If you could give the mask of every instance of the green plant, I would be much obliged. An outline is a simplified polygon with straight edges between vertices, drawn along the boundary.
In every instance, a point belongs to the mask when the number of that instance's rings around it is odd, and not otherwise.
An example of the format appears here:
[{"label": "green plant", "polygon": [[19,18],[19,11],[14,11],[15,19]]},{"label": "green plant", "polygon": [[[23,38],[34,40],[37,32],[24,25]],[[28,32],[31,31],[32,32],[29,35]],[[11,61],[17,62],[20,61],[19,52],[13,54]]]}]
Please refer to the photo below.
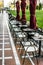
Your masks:
[{"label": "green plant", "polygon": [[39,8],[38,4],[36,7],[37,11]]},{"label": "green plant", "polygon": [[26,8],[27,9],[30,7],[27,5]]},{"label": "green plant", "polygon": [[39,3],[39,10],[42,9],[42,5],[43,4]]}]

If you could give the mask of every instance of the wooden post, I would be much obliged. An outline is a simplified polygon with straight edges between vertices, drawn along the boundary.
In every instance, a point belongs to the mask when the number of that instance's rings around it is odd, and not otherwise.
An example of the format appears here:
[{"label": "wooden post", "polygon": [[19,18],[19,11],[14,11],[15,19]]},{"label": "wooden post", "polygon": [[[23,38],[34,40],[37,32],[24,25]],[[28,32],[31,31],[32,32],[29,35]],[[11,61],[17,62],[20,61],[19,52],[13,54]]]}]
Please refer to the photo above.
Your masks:
[{"label": "wooden post", "polygon": [[25,13],[26,7],[26,0],[21,0],[21,4],[22,16],[21,20],[22,24],[26,24],[26,17]]},{"label": "wooden post", "polygon": [[36,29],[36,19],[35,12],[36,8],[37,0],[30,0],[30,28],[35,29]]},{"label": "wooden post", "polygon": [[17,1],[16,4],[16,8],[17,14],[16,18],[19,22],[20,21],[20,17],[19,12],[20,14],[20,8],[19,1]]}]

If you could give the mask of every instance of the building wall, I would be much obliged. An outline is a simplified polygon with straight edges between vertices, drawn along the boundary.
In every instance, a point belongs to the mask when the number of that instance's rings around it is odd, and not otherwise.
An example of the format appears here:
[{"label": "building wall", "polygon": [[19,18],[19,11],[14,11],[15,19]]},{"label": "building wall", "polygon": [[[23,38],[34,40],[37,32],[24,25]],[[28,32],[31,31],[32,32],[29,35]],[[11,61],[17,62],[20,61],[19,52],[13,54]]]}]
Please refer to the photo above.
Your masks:
[{"label": "building wall", "polygon": [[4,0],[0,0],[0,8],[3,8],[4,6]]}]

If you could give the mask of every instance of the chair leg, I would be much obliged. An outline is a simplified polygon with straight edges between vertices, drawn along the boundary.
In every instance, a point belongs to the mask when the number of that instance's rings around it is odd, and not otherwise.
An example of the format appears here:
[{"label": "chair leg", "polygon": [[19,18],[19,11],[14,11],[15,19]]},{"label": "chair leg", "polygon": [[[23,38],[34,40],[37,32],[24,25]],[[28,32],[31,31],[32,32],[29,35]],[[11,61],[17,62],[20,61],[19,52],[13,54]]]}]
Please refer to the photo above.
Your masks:
[{"label": "chair leg", "polygon": [[24,57],[22,65],[24,65],[25,61],[25,59]]},{"label": "chair leg", "polygon": [[[36,51],[36,48],[35,51],[36,57],[37,65],[39,65],[38,59]],[[35,47],[34,46],[34,48],[35,48]]]},{"label": "chair leg", "polygon": [[19,53],[21,46],[21,43],[18,51]]},{"label": "chair leg", "polygon": [[24,65],[25,60],[26,52],[28,48],[28,46],[26,50],[24,53],[24,57],[22,65]]},{"label": "chair leg", "polygon": [[24,57],[22,65],[24,65],[26,53],[26,50],[24,56]]},{"label": "chair leg", "polygon": [[36,56],[36,62],[37,60],[36,64],[39,65],[38,58]]},{"label": "chair leg", "polygon": [[20,55],[21,57],[23,55],[24,51],[24,49],[22,49]]}]

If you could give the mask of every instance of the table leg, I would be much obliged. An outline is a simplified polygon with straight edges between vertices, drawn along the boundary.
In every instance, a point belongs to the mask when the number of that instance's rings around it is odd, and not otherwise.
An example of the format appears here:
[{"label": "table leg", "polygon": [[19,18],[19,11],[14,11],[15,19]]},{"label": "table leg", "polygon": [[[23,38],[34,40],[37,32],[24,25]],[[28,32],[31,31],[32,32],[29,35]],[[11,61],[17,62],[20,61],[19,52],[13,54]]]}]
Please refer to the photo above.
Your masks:
[{"label": "table leg", "polygon": [[41,54],[41,41],[39,41],[39,57]]}]

